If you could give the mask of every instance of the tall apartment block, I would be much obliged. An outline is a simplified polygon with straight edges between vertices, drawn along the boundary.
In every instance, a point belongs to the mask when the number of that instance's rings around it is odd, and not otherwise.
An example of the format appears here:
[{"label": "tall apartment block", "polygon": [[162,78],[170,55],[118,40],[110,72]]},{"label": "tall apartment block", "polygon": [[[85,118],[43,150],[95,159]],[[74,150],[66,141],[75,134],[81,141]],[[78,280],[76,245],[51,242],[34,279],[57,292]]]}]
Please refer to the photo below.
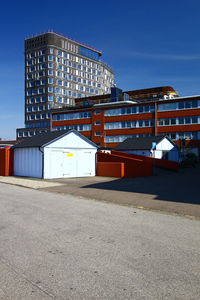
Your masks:
[{"label": "tall apartment block", "polygon": [[25,128],[17,129],[17,138],[27,137],[39,133],[50,130],[50,109],[70,106],[74,106],[74,99],[84,97],[107,94],[111,92],[111,89],[114,85],[114,72],[105,63],[101,61],[102,52],[96,49],[56,33],[52,32],[49,32],[26,39],[25,42]]}]

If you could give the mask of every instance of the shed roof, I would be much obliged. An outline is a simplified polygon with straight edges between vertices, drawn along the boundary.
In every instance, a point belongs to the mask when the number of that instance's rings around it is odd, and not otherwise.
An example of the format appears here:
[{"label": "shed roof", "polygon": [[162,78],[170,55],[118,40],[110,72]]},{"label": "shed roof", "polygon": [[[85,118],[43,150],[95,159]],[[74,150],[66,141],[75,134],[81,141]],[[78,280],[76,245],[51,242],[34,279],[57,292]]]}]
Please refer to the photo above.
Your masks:
[{"label": "shed roof", "polygon": [[118,145],[115,149],[116,150],[148,150],[152,149],[152,143],[154,142],[157,144],[166,137],[171,143],[173,143],[168,137],[164,136],[151,136],[149,137],[131,138],[127,138],[126,140],[119,144]]},{"label": "shed roof", "polygon": [[27,138],[13,146],[14,150],[16,148],[22,148],[39,147],[43,147],[64,136],[72,132],[77,135],[88,143],[97,148],[98,148],[96,144],[95,144],[84,136],[75,130],[71,129],[73,130],[68,130],[52,131],[45,133],[39,134],[29,138]]}]

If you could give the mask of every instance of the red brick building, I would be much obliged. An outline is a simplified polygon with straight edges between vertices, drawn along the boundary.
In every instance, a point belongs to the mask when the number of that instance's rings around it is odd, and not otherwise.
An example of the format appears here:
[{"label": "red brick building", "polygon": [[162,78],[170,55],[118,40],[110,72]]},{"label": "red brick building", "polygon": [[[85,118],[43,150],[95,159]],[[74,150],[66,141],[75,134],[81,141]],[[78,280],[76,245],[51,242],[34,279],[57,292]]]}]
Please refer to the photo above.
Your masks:
[{"label": "red brick building", "polygon": [[112,94],[76,99],[76,107],[57,109],[52,110],[51,122],[52,130],[75,129],[79,131],[84,135],[89,138],[95,143],[102,147],[113,148],[120,142],[129,137],[135,137],[157,135],[168,135],[172,140],[177,141],[181,139],[192,140],[200,140],[200,96],[180,97],[172,87],[158,87],[149,89],[125,92],[114,98]]}]

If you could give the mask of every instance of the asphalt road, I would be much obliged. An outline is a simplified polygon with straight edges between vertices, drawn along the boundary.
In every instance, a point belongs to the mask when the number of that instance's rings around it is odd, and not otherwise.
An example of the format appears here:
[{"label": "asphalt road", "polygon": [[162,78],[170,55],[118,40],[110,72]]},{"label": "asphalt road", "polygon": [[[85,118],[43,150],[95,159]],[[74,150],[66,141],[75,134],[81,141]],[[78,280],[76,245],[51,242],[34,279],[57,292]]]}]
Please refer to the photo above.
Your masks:
[{"label": "asphalt road", "polygon": [[112,299],[157,300],[161,299],[180,300],[200,300],[200,221],[174,216],[89,200],[84,200],[68,195],[64,196],[0,183],[0,300],[10,299],[15,300],[66,299]]}]

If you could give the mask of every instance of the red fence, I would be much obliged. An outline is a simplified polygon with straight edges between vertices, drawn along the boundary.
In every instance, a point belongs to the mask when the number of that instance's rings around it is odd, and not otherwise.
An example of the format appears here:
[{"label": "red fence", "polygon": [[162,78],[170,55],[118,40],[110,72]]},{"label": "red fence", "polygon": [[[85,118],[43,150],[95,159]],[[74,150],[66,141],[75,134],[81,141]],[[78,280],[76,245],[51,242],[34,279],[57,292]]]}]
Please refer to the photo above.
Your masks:
[{"label": "red fence", "polygon": [[10,148],[2,148],[4,149],[0,149],[0,176],[9,176],[13,175],[13,150]]},{"label": "red fence", "polygon": [[[153,169],[152,165],[148,162],[144,162],[143,160],[131,157],[126,157],[122,155],[121,156],[121,151],[116,154],[111,154],[99,152],[97,153],[97,165],[98,171],[97,175],[102,174],[98,176],[104,176],[119,177],[114,175],[116,175],[116,167],[112,169],[112,165],[108,166],[99,164],[99,167],[98,163],[123,163],[124,165],[124,175],[120,177],[138,177],[151,176],[153,173]],[[110,168],[108,171],[108,167]],[[109,174],[111,175],[106,175]]]},{"label": "red fence", "polygon": [[118,151],[112,150],[110,154],[119,155],[123,157],[135,159],[139,159],[143,161],[144,162],[151,164],[153,166],[161,167],[162,168],[174,170],[178,170],[180,166],[179,163],[171,161],[160,159],[155,158],[151,157],[144,156],[132,154]]},{"label": "red fence", "polygon": [[97,162],[97,166],[96,173],[97,176],[114,177],[120,178],[124,177],[124,163],[114,162]]}]

